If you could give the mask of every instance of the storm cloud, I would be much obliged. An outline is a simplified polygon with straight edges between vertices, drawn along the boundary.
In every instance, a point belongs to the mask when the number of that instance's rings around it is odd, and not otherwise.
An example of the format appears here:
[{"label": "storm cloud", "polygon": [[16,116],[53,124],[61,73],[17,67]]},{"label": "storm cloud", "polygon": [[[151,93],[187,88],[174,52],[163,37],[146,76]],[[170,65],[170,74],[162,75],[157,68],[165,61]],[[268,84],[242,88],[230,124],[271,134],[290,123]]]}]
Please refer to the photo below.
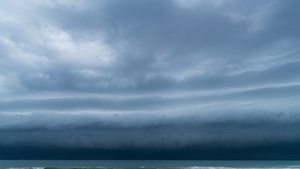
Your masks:
[{"label": "storm cloud", "polygon": [[[23,149],[35,149],[32,158],[38,157],[42,150],[48,151],[52,148],[69,151],[102,152],[109,154],[107,158],[125,158],[125,152],[132,152],[134,158],[151,150],[168,159],[195,159],[190,156],[172,156],[173,153],[193,152],[192,155],[206,153],[217,158],[226,157],[225,153],[234,152],[233,159],[246,152],[245,158],[251,157],[256,152],[264,157],[264,152],[274,153],[269,158],[299,159],[300,125],[300,75],[300,24],[298,20],[300,13],[300,2],[296,0],[276,1],[272,0],[263,1],[207,0],[200,1],[190,0],[129,0],[123,1],[111,0],[93,1],[45,0],[39,1],[27,0],[21,1],[5,0],[0,2],[0,150],[8,154],[1,154],[0,158],[24,158]],[[224,156],[216,156],[217,152],[223,152]],[[9,150],[15,150],[19,153],[14,154]],[[281,147],[275,153],[275,147]],[[194,156],[201,159],[205,156]]]}]

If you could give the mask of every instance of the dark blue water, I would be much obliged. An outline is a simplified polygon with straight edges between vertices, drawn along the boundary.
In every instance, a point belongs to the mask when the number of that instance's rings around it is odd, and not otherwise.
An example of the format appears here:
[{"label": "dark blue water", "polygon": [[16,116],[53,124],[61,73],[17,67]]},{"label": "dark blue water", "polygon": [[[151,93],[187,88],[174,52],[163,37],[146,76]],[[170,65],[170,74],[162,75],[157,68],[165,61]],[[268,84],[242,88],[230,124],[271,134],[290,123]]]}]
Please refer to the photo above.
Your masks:
[{"label": "dark blue water", "polygon": [[298,168],[300,169],[300,161],[229,161],[231,160],[225,161],[187,161],[185,160],[180,161],[165,160],[157,161],[129,160],[124,161],[120,160],[0,160],[0,168],[4,169],[8,168],[40,169],[52,169],[63,168],[61,169],[70,168],[104,168],[111,169],[109,168],[124,169],[155,169],[211,169],[250,168],[280,168],[284,169],[293,168],[293,169]]}]

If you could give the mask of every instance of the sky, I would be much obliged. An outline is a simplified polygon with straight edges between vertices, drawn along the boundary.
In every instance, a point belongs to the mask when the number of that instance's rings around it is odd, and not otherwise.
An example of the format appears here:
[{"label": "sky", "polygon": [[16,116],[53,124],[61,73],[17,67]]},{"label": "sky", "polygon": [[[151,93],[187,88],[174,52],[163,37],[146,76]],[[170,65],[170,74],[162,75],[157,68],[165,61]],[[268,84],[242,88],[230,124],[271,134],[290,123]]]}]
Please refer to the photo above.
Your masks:
[{"label": "sky", "polygon": [[300,0],[254,0],[248,1],[230,0],[55,0],[0,0],[0,153],[0,159],[52,159],[56,158],[71,159],[300,159],[300,21]]}]

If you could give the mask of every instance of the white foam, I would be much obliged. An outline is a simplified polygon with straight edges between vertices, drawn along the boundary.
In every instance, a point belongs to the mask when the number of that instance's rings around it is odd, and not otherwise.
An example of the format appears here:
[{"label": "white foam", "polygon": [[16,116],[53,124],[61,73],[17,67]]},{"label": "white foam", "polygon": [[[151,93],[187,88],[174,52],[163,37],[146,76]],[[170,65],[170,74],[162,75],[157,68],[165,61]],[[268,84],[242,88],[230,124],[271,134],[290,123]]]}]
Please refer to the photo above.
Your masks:
[{"label": "white foam", "polygon": [[205,167],[193,166],[191,167],[184,167],[184,169],[236,169],[238,168],[226,167]]},{"label": "white foam", "polygon": [[203,167],[197,166],[193,166],[191,167],[184,167],[181,169],[262,169],[260,168],[269,169],[296,169],[294,168],[300,169],[300,166],[296,166],[280,167],[264,167],[256,168],[258,167],[253,168],[243,167],[244,168],[228,167]]},{"label": "white foam", "polygon": [[6,168],[9,169],[45,169],[45,167],[18,167],[16,168]]}]

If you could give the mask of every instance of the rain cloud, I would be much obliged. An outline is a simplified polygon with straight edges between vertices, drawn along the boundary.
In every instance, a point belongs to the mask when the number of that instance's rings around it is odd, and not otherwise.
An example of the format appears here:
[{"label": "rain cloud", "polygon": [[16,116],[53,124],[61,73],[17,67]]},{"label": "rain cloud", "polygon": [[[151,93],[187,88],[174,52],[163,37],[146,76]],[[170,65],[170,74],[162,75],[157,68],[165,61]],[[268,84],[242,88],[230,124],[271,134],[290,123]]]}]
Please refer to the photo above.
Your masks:
[{"label": "rain cloud", "polygon": [[[278,1],[274,0],[259,1],[213,0],[196,1],[192,0],[127,0],[123,1],[111,0],[94,1],[44,0],[40,1],[28,0],[21,1],[11,0],[2,0],[0,4],[0,150],[7,153],[0,154],[0,158],[27,158],[22,149],[32,149],[32,158],[53,158],[44,154],[53,148],[60,152],[66,152],[64,157],[77,158],[71,155],[73,151],[84,152],[79,158],[98,158],[99,151],[108,159],[139,159],[152,159],[151,154],[159,159],[198,159],[255,158],[252,154],[257,154],[260,159],[300,159],[300,144],[300,103],[300,45],[299,0]],[[129,151],[133,156],[125,156]],[[193,154],[184,156],[184,152]]]}]

